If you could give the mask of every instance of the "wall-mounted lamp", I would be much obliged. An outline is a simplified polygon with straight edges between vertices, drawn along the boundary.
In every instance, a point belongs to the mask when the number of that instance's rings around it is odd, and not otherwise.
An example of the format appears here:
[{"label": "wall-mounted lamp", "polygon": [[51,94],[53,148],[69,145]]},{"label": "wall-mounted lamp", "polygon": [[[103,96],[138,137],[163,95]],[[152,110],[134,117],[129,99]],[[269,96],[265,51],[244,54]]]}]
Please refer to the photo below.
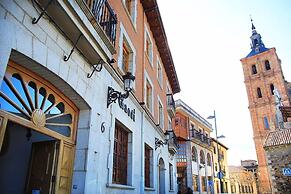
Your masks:
[{"label": "wall-mounted lamp", "polygon": [[159,147],[165,145],[167,145],[170,137],[170,135],[168,131],[167,130],[164,134],[166,138],[165,137],[165,141],[163,141],[157,138],[155,138],[155,150]]},{"label": "wall-mounted lamp", "polygon": [[121,92],[115,90],[111,87],[110,86],[108,87],[107,104],[107,109],[112,102],[114,102],[115,103],[117,99],[121,102],[125,99],[128,98],[130,91],[132,91],[133,85],[134,79],[135,81],[135,76],[134,76],[129,72],[127,72],[123,77],[124,87],[125,93],[122,94]]}]

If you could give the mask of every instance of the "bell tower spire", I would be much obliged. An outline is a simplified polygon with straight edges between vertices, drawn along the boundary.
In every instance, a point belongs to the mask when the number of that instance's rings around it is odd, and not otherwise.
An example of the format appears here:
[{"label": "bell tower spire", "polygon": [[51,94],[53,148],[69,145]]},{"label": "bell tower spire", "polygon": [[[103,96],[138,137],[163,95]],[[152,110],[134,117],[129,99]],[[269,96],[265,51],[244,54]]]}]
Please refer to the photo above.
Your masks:
[{"label": "bell tower spire", "polygon": [[249,57],[265,51],[269,50],[269,49],[265,47],[264,43],[263,43],[261,35],[258,33],[257,32],[253,22],[253,20],[251,17],[251,21],[252,27],[251,25],[252,33],[252,34],[250,38],[251,40],[251,47],[252,51],[246,56]]}]

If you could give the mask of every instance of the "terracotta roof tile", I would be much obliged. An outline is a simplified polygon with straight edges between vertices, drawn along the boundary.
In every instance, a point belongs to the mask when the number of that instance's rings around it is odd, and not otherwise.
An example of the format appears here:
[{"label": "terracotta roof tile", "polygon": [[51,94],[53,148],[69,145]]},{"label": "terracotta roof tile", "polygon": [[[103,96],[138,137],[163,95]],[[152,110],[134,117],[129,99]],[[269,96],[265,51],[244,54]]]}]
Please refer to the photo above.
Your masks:
[{"label": "terracotta roof tile", "polygon": [[283,129],[281,130],[277,130],[269,133],[267,136],[266,140],[264,144],[264,147],[267,147],[281,145],[291,144],[291,129]]}]

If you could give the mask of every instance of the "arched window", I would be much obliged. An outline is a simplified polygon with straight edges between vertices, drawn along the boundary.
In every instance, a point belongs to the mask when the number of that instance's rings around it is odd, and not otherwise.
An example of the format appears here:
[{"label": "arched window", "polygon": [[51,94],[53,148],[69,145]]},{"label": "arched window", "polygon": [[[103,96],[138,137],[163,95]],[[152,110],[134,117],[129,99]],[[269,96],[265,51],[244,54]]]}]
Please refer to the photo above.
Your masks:
[{"label": "arched window", "polygon": [[257,74],[257,71],[255,63],[253,66],[252,64],[252,74]]},{"label": "arched window", "polygon": [[262,93],[260,88],[258,86],[257,91],[257,96],[258,98],[262,98]]},{"label": "arched window", "polygon": [[210,166],[211,166],[211,157],[209,153],[207,153],[207,165]]},{"label": "arched window", "polygon": [[197,151],[195,147],[193,145],[192,150],[192,161],[197,162]]},{"label": "arched window", "polygon": [[271,69],[270,64],[268,60],[265,60],[265,68],[266,70],[270,70]]},{"label": "arched window", "polygon": [[201,150],[200,153],[200,162],[201,164],[205,164],[205,156],[203,150]]},{"label": "arched window", "polygon": [[270,91],[273,96],[274,94],[274,89],[275,89],[273,84],[270,84]]}]

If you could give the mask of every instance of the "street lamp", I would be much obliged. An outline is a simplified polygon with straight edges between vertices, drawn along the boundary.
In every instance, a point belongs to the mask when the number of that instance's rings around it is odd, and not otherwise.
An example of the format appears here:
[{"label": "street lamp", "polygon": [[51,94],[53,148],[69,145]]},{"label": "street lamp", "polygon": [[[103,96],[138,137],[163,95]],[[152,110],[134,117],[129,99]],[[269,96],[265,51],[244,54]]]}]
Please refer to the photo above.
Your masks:
[{"label": "street lamp", "polygon": [[219,192],[222,193],[223,189],[223,185],[221,180],[222,176],[221,168],[220,163],[220,156],[218,148],[218,139],[221,138],[225,138],[225,136],[223,135],[218,136],[217,127],[216,120],[216,116],[215,111],[214,109],[214,114],[210,116],[207,117],[207,119],[214,119],[215,129],[216,144],[216,148],[218,157],[218,172],[217,176],[219,180],[220,189]]}]

